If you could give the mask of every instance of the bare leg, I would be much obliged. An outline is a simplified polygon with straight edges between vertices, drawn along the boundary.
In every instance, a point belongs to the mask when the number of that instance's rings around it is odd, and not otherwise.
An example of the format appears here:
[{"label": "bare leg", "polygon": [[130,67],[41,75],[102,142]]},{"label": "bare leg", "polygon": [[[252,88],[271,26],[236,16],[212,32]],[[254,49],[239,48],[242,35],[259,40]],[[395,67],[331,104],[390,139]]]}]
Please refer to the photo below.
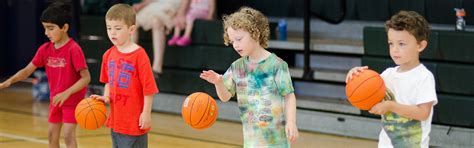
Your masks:
[{"label": "bare leg", "polygon": [[193,27],[194,20],[192,21],[188,21],[186,24],[185,33],[183,37],[190,38],[191,36],[192,31]]},{"label": "bare leg", "polygon": [[60,131],[61,129],[62,123],[49,123],[48,135],[49,143],[49,148],[59,148]]},{"label": "bare leg", "polygon": [[173,37],[179,37],[180,36],[181,28],[177,26],[175,26],[174,29],[174,33]]},{"label": "bare leg", "polygon": [[67,148],[77,148],[76,133],[76,124],[68,123],[64,123],[63,136],[64,134],[65,141]]},{"label": "bare leg", "polygon": [[153,46],[153,62],[152,67],[153,71],[158,73],[162,73],[162,69],[165,44],[165,30],[164,25],[160,20],[156,19],[154,19],[153,22],[152,34]]}]

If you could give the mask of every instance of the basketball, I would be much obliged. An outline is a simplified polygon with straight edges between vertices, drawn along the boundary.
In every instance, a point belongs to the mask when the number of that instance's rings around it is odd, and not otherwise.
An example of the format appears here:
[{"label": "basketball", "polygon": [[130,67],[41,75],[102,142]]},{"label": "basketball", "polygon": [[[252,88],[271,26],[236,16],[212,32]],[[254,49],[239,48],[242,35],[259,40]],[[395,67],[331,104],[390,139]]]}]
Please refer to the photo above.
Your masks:
[{"label": "basketball", "polygon": [[198,129],[204,129],[210,127],[216,121],[218,113],[218,109],[216,103],[216,101],[209,95],[205,93],[201,92],[197,92],[188,96],[185,100],[182,106],[182,116],[186,123],[193,128]]},{"label": "basketball", "polygon": [[380,102],[384,98],[386,89],[384,82],[381,76],[376,72],[372,70],[367,69],[359,74],[358,76],[353,75],[353,78],[347,82],[346,87],[346,95],[349,101],[353,106],[362,110],[368,110],[372,108],[376,104]]},{"label": "basketball", "polygon": [[81,128],[89,130],[94,130],[102,126],[105,122],[107,118],[107,111],[104,102],[91,98],[86,98],[81,101],[76,107],[75,112],[75,117],[77,121],[77,122]]}]

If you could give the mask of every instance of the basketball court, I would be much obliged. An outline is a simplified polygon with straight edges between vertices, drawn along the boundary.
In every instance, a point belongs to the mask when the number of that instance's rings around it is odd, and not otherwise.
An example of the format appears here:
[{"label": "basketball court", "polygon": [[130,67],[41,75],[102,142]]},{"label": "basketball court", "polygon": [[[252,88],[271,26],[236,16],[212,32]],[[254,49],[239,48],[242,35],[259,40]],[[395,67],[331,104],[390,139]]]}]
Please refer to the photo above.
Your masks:
[{"label": "basketball court", "polygon": [[[48,147],[48,126],[47,117],[49,109],[49,103],[34,102],[31,96],[31,84],[23,83],[18,83],[5,90],[0,91],[0,148],[7,148],[36,147]],[[154,112],[152,114],[152,129],[148,136],[148,141],[149,147],[204,147],[208,148],[213,147],[219,148],[236,147],[242,147],[243,140],[241,123],[218,120],[212,127],[202,130],[195,130],[186,125],[180,115]],[[330,148],[345,147],[361,148],[376,147],[377,145],[376,141],[337,136],[311,132],[300,131],[300,137],[293,147],[326,147]],[[103,147],[108,148],[112,146],[111,142],[110,129],[103,127],[93,131],[85,130],[78,127],[77,136],[78,146],[82,148],[96,148]],[[61,139],[61,147],[65,147],[63,139]]]},{"label": "basketball court", "polygon": [[[239,106],[236,97],[225,103],[217,98],[215,86],[199,77],[203,70],[213,70],[221,74],[227,71],[233,62],[240,57],[233,47],[224,45],[222,16],[235,12],[242,6],[248,6],[261,11],[268,17],[270,36],[267,50],[273,53],[286,62],[296,97],[296,120],[299,131],[299,139],[290,147],[303,148],[371,148],[377,146],[382,123],[379,116],[365,111],[380,101],[381,96],[385,96],[383,79],[373,79],[372,75],[361,76],[359,80],[346,81],[347,72],[354,67],[367,65],[371,70],[380,73],[390,67],[396,66],[389,50],[387,31],[385,27],[386,20],[401,10],[414,11],[423,16],[429,23],[430,29],[428,45],[423,51],[419,59],[434,76],[438,103],[434,107],[429,119],[431,123],[429,142],[430,147],[474,147],[474,91],[472,75],[474,75],[474,24],[474,15],[470,15],[474,10],[474,1],[336,1],[290,0],[260,1],[225,0],[215,2],[215,15],[213,20],[199,20],[193,21],[192,44],[187,46],[164,45],[166,52],[162,53],[163,61],[163,70],[161,74],[155,73],[155,78],[160,93],[153,96],[151,129],[148,133],[148,147],[170,148],[183,147],[212,148],[243,147],[243,134]],[[31,78],[35,77],[38,84],[44,79],[39,73],[0,91],[0,148],[15,148],[48,147],[48,116],[50,103],[38,101],[32,98],[47,98],[43,94],[32,96],[32,90],[45,90],[46,85],[31,85]],[[51,1],[26,1],[0,0],[0,20],[5,20],[0,26],[0,83],[12,76],[31,61],[37,51],[39,46],[48,40],[40,20],[41,13]],[[108,35],[104,18],[107,11],[114,3],[125,2],[134,4],[143,0],[124,1],[120,0],[84,0],[78,1],[64,0],[73,2],[73,20],[70,27],[69,35],[81,47],[90,75],[89,91],[93,94],[102,94],[103,84],[99,81],[104,53],[113,45]],[[217,121],[208,128],[200,130],[190,127],[182,117],[182,107],[186,97],[197,92],[202,92],[214,97],[217,105]],[[76,131],[77,146],[81,148],[112,148],[111,129],[104,127],[93,130],[82,129],[78,124]],[[158,60],[153,31],[145,31],[142,24],[136,43],[145,49],[150,61]],[[197,120],[200,125],[207,112],[200,110]],[[467,15],[458,17],[454,10],[464,11],[464,7]],[[59,146],[66,147],[62,132]],[[193,105],[188,113],[194,118]],[[85,123],[95,123],[84,118]],[[172,33],[165,38],[173,38]]]}]

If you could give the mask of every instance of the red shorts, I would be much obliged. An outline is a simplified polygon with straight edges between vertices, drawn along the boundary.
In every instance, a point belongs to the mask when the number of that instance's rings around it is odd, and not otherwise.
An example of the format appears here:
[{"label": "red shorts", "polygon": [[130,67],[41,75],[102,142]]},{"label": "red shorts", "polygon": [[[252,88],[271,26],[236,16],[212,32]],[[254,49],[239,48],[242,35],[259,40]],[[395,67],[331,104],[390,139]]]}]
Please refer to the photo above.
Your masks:
[{"label": "red shorts", "polygon": [[51,103],[50,106],[50,110],[49,115],[48,122],[53,123],[77,123],[76,119],[75,118],[75,111],[76,105],[63,105],[59,107],[60,106],[53,106]]}]

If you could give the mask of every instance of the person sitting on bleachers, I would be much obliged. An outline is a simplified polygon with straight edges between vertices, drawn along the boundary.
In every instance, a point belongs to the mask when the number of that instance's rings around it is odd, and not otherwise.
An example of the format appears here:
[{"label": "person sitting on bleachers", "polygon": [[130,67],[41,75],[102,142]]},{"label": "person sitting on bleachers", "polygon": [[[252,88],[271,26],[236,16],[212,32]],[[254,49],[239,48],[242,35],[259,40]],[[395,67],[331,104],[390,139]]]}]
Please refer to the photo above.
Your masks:
[{"label": "person sitting on bleachers", "polygon": [[[156,74],[162,74],[163,57],[165,48],[165,36],[173,26],[184,26],[185,13],[189,4],[189,0],[144,0],[143,2],[132,5],[137,13],[136,22],[137,28],[142,27],[145,31],[150,30],[152,31],[153,55],[152,71]],[[138,32],[137,30],[133,39],[136,43],[138,40]]]},{"label": "person sitting on bleachers", "polygon": [[215,0],[192,0],[190,5],[190,9],[187,11],[186,18],[186,26],[184,36],[180,37],[181,30],[183,29],[182,26],[176,25],[174,29],[174,34],[172,38],[168,41],[168,45],[173,46],[171,45],[186,46],[192,43],[191,36],[191,35],[193,28],[193,26],[195,19],[201,19],[212,20],[214,14],[215,6]]}]

